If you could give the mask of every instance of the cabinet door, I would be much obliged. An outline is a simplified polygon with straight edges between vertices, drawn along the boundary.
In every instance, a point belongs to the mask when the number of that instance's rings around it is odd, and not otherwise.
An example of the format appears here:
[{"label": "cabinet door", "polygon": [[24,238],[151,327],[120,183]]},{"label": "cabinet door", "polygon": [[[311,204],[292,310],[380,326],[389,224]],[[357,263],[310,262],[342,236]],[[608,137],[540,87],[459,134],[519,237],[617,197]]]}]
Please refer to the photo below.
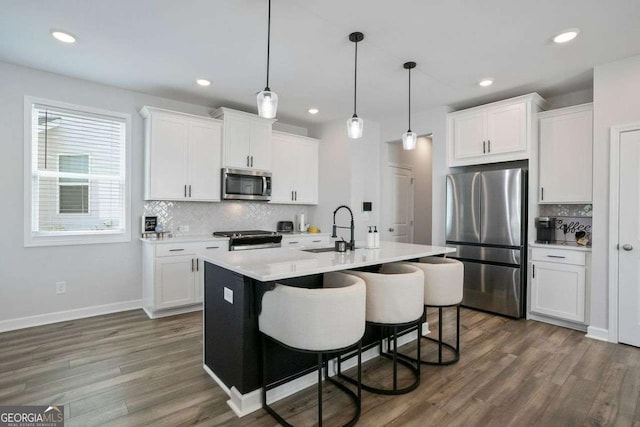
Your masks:
[{"label": "cabinet door", "polygon": [[539,161],[540,179],[540,185],[539,198],[541,203],[591,203],[592,199],[592,110],[587,110],[550,117],[540,118],[540,157]]},{"label": "cabinet door", "polygon": [[192,304],[195,302],[195,258],[191,256],[177,256],[175,257],[164,257],[155,259],[155,308],[161,309]]},{"label": "cabinet door", "polygon": [[222,124],[217,122],[191,121],[189,124],[189,178],[188,180],[190,200],[207,201],[220,201],[221,183],[220,185],[221,173],[221,155],[222,133]]},{"label": "cabinet door", "polygon": [[454,131],[454,159],[462,159],[484,155],[486,150],[484,143],[486,143],[486,113],[482,111],[476,111],[455,117],[453,121]]},{"label": "cabinet door", "polygon": [[301,140],[298,144],[297,153],[298,157],[293,157],[291,161],[296,168],[296,176],[294,186],[296,203],[309,205],[318,203],[318,143],[307,140]]},{"label": "cabinet door", "polygon": [[531,267],[531,311],[536,313],[576,322],[585,322],[585,267],[581,266],[541,262],[532,262]]},{"label": "cabinet door", "polygon": [[[204,294],[204,287],[205,279],[204,274],[205,268],[203,259],[196,258],[196,273],[195,294],[194,299],[196,303],[203,302]],[[206,256],[209,253],[216,251],[222,251],[226,252],[228,249],[228,241],[216,241],[203,244],[202,248],[198,250],[198,253]]]},{"label": "cabinet door", "polygon": [[243,117],[229,116],[224,118],[224,134],[223,161],[224,167],[233,168],[249,168],[248,158],[250,155],[250,149],[252,134],[251,119]]},{"label": "cabinet door", "polygon": [[527,134],[526,130],[527,109],[526,102],[514,104],[492,108],[487,112],[487,150],[488,154],[496,154],[518,152],[527,150]]},{"label": "cabinet door", "polygon": [[251,168],[270,171],[271,169],[271,139],[272,137],[271,122],[260,120],[251,120],[251,145],[250,154],[252,157]]},{"label": "cabinet door", "polygon": [[297,163],[302,160],[297,157],[296,148],[296,144],[294,144],[289,136],[274,133],[272,137],[272,196],[271,203],[290,204],[294,203],[293,197],[293,193],[297,168]]},{"label": "cabinet door", "polygon": [[185,188],[188,178],[188,121],[184,118],[161,114],[154,114],[147,120],[151,120],[149,142],[150,155],[149,174],[149,193],[146,199],[157,200],[185,200]]}]

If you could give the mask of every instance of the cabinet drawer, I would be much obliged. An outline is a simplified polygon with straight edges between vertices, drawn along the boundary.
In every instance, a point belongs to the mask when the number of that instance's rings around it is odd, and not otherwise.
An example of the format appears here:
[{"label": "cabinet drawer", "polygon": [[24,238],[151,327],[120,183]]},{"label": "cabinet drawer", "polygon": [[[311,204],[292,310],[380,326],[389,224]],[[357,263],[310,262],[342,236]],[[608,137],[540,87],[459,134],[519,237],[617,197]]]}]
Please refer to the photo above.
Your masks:
[{"label": "cabinet drawer", "polygon": [[192,255],[196,253],[198,248],[200,244],[196,243],[174,243],[170,244],[160,244],[156,246],[156,256],[159,257],[169,256],[188,255]]},{"label": "cabinet drawer", "polygon": [[532,248],[532,261],[539,261],[557,263],[579,265],[586,265],[586,257],[584,252],[551,248]]}]

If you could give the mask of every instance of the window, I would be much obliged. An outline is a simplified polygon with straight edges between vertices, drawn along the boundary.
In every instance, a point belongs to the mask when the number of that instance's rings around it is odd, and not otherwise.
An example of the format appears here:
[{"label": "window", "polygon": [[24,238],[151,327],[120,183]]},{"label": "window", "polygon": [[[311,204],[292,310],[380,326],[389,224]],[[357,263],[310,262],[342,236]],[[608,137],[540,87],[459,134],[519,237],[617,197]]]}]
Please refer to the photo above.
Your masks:
[{"label": "window", "polygon": [[129,213],[128,154],[128,137],[130,117],[126,115],[26,97],[25,102],[26,138],[25,157],[26,190],[25,205],[25,246],[115,242],[130,241]]},{"label": "window", "polygon": [[77,173],[89,175],[89,156],[85,154],[71,155],[62,154],[58,156],[58,171],[61,172],[58,182],[59,199],[58,204],[58,214],[89,214],[89,180],[84,178],[70,178],[62,177],[63,173]]}]

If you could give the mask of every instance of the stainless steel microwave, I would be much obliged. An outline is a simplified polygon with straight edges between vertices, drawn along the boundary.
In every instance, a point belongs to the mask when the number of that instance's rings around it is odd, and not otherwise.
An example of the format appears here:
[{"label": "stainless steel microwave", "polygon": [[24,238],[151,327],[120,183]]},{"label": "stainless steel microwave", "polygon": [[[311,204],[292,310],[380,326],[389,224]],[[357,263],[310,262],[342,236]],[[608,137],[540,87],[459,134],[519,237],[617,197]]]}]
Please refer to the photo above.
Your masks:
[{"label": "stainless steel microwave", "polygon": [[242,200],[265,201],[271,200],[271,184],[272,176],[271,172],[250,170],[223,168],[221,181],[222,187],[221,192],[223,200]]}]

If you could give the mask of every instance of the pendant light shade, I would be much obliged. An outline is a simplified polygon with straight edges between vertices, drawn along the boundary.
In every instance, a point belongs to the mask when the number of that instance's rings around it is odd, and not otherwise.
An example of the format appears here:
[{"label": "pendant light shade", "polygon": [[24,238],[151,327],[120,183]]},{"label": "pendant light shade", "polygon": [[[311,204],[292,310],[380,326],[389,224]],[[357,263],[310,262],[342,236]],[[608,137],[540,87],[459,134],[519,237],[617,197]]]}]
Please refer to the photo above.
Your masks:
[{"label": "pendant light shade", "polygon": [[258,116],[271,119],[276,117],[278,104],[278,95],[269,88],[269,77],[270,55],[270,32],[271,10],[271,0],[268,0],[268,29],[267,52],[267,64],[266,85],[264,90],[258,93],[257,98]]},{"label": "pendant light shade", "polygon": [[358,117],[354,114],[355,115],[347,120],[347,131],[349,139],[358,139],[362,137],[363,133],[364,124],[362,119]]},{"label": "pendant light shade", "polygon": [[349,40],[355,44],[354,78],[354,112],[352,117],[347,120],[347,134],[350,139],[358,139],[362,137],[364,125],[363,120],[357,116],[356,110],[357,104],[357,51],[358,43],[364,39],[363,33],[359,32],[354,32],[349,35]]},{"label": "pendant light shade", "polygon": [[403,149],[406,150],[413,150],[416,148],[417,138],[417,134],[414,132],[409,131],[402,134],[402,141]]},{"label": "pendant light shade", "polygon": [[415,150],[417,142],[417,137],[416,133],[411,131],[411,69],[416,68],[416,62],[407,62],[403,64],[404,68],[408,70],[409,93],[408,100],[408,130],[402,136],[402,144],[404,150]]}]

